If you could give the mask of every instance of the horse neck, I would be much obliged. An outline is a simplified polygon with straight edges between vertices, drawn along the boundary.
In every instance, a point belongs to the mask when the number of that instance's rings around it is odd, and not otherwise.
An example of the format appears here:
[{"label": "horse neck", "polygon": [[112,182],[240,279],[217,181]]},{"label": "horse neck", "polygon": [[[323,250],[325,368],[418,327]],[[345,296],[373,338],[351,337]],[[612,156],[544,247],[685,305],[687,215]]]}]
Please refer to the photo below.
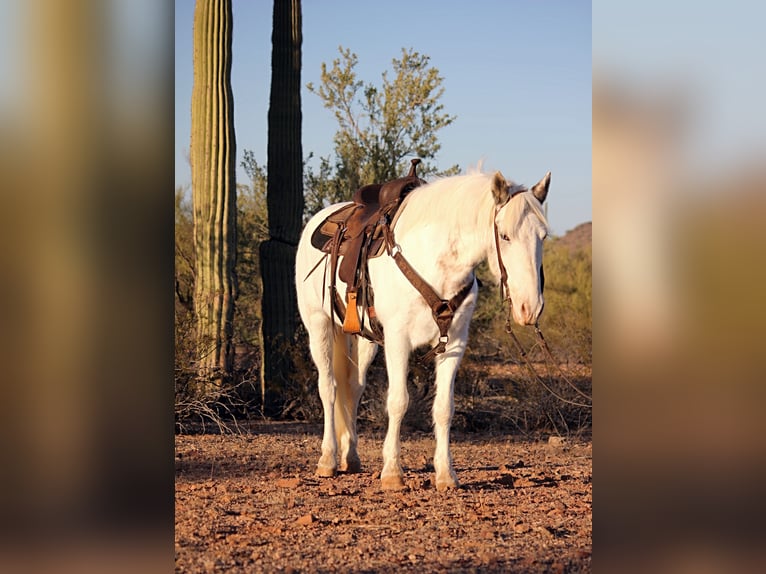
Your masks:
[{"label": "horse neck", "polygon": [[493,231],[494,203],[489,189],[490,181],[489,175],[475,175],[446,178],[419,189],[410,197],[410,205],[405,208],[396,229],[397,237],[404,241],[410,236],[413,242],[428,241],[427,248],[421,245],[422,250],[429,251],[433,259],[438,260],[441,266],[455,269],[455,273],[470,272],[486,258],[493,244]]}]

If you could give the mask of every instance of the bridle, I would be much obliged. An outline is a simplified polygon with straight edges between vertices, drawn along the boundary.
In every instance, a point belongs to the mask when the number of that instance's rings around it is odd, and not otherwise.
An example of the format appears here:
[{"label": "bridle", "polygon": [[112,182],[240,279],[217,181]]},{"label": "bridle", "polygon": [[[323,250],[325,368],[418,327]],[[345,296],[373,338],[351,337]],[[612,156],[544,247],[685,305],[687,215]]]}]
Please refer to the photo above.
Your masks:
[{"label": "bridle", "polygon": [[508,282],[508,274],[501,255],[499,232],[497,222],[497,217],[500,211],[504,207],[517,195],[528,190],[523,187],[519,187],[509,194],[508,198],[503,204],[496,207],[493,218],[493,228],[497,259],[500,272],[500,293],[502,302],[508,301],[509,309],[509,313],[512,304]]},{"label": "bridle", "polygon": [[510,293],[507,281],[508,277],[507,271],[501,256],[499,233],[496,219],[499,209],[495,212],[495,218],[493,221],[494,235],[497,258],[498,265],[500,272],[500,293],[502,301],[511,301]]},{"label": "bridle", "polygon": [[[509,306],[509,319],[512,306],[512,301],[508,284],[508,274],[501,255],[499,232],[496,219],[499,212],[507,203],[507,200],[504,204],[496,209],[493,224],[494,236],[497,260],[500,273],[500,295],[503,302],[507,301]],[[541,293],[544,289],[544,275],[543,266],[541,265],[539,270],[540,274],[540,287]],[[522,192],[527,190],[523,189],[515,192],[509,197],[509,199]],[[535,326],[537,329],[537,322]]]},{"label": "bridle", "polygon": [[[497,260],[500,273],[500,289],[501,301],[507,304],[507,313],[505,329],[508,334],[512,337],[521,355],[529,366],[529,362],[526,359],[526,353],[512,330],[512,312],[513,304],[508,283],[508,273],[503,261],[500,246],[500,240],[497,222],[497,217],[500,211],[517,195],[526,191],[526,187],[517,189],[509,194],[508,198],[503,204],[496,207],[493,219],[493,228]],[[536,321],[535,326],[536,332],[541,333]]]}]

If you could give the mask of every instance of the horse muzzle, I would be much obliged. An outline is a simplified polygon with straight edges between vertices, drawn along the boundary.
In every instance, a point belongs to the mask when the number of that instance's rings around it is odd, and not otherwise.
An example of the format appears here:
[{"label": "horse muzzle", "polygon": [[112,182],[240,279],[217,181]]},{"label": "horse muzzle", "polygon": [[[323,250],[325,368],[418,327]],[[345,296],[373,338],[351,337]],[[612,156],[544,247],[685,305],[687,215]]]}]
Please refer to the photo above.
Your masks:
[{"label": "horse muzzle", "polygon": [[532,303],[528,302],[514,303],[512,307],[512,314],[515,322],[520,325],[533,325],[537,323],[543,309],[544,303],[541,297],[540,300]]}]

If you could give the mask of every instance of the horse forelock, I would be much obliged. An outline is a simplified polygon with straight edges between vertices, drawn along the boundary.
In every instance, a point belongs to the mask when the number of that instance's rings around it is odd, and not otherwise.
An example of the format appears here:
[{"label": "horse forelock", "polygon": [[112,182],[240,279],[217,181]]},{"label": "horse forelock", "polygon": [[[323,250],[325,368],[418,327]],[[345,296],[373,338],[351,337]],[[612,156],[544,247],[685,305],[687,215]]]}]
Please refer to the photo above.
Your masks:
[{"label": "horse forelock", "polygon": [[536,217],[544,227],[547,234],[548,230],[548,222],[540,203],[529,190],[523,187],[502,209],[503,212],[501,216],[503,232],[507,234],[512,238],[516,238],[523,224],[529,216]]}]

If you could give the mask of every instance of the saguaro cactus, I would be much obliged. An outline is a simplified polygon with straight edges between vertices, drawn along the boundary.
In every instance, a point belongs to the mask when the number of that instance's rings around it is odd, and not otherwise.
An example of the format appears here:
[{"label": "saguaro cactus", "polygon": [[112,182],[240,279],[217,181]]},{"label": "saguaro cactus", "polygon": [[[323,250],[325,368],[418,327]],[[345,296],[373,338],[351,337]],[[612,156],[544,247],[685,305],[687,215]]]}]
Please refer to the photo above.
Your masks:
[{"label": "saguaro cactus", "polygon": [[290,343],[297,325],[298,315],[294,281],[295,257],[302,224],[302,215],[304,204],[302,178],[301,109],[300,89],[302,32],[300,0],[274,0],[272,43],[272,74],[268,126],[267,201],[270,239],[262,244],[260,250],[263,286],[264,384],[264,407],[267,412],[274,409],[274,401],[291,366],[286,353],[286,345]]},{"label": "saguaro cactus", "polygon": [[231,83],[232,11],[231,0],[197,0],[195,8],[193,42],[194,78],[192,95],[191,158],[194,219],[195,273],[194,301],[197,324],[197,339],[199,387],[200,393],[214,391],[230,373],[232,365],[232,325],[236,292],[236,219],[235,140]]}]

